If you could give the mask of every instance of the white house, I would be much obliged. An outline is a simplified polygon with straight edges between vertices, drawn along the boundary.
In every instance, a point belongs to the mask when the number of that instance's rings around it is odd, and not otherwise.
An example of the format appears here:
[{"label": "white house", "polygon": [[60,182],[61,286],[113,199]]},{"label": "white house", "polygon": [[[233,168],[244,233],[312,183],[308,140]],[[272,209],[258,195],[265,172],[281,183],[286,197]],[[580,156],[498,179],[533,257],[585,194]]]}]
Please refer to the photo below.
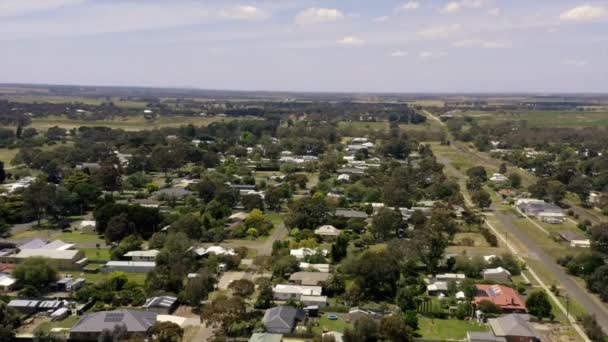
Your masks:
[{"label": "white house", "polygon": [[[308,256],[317,254],[317,249],[307,248],[300,248],[298,249],[291,249],[290,251],[290,255],[294,256],[298,259],[303,259]],[[320,250],[322,254],[326,256],[328,252],[325,250]]]},{"label": "white house", "polygon": [[499,173],[495,173],[490,177],[490,181],[494,182],[495,183],[503,183],[508,181],[508,178],[504,175]]},{"label": "white house", "polygon": [[321,296],[322,292],[322,287],[320,286],[290,285],[292,284],[278,284],[273,288],[274,300],[287,300],[292,299],[300,300],[302,296]]},{"label": "white house", "polygon": [[311,270],[318,272],[325,273],[329,273],[330,271],[330,265],[328,264],[313,264],[304,262],[300,262],[299,267],[300,269],[304,271]]},{"label": "white house", "polygon": [[489,280],[499,282],[510,282],[511,280],[511,274],[508,270],[503,268],[504,267],[499,267],[495,268],[485,269],[481,272],[484,280]]},{"label": "white house", "polygon": [[155,261],[155,260],[157,256],[160,252],[159,250],[153,250],[145,250],[131,251],[125,254],[124,253],[124,257],[129,258],[133,261]]},{"label": "white house", "polygon": [[315,235],[317,235],[324,239],[331,240],[335,238],[340,235],[341,231],[333,226],[331,225],[325,225],[321,226],[315,230]]}]

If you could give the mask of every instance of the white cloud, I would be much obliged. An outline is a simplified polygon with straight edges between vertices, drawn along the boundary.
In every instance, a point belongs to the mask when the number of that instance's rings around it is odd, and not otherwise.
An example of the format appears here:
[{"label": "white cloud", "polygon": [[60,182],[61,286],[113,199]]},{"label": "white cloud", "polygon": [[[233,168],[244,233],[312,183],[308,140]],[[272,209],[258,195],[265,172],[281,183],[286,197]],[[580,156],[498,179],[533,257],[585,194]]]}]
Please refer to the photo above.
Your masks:
[{"label": "white cloud", "polygon": [[479,39],[466,39],[458,41],[452,43],[452,46],[461,48],[468,47],[477,47],[489,49],[493,49],[506,48],[510,46],[510,44],[497,42],[493,41],[487,41]]},{"label": "white cloud", "polygon": [[578,68],[584,67],[589,64],[587,60],[572,59],[568,59],[563,62],[566,65],[576,67],[580,67]]},{"label": "white cloud", "polygon": [[2,0],[0,3],[0,17],[4,17],[17,16],[34,12],[51,10],[63,7],[78,5],[86,1],[84,0],[13,0]]},{"label": "white cloud", "polygon": [[338,44],[342,45],[353,46],[359,46],[364,44],[364,42],[362,39],[352,36],[347,36],[338,41]]},{"label": "white cloud", "polygon": [[333,22],[340,20],[344,18],[344,13],[338,9],[332,8],[309,8],[304,10],[297,14],[295,20],[297,24],[301,25],[318,23]]},{"label": "white cloud", "polygon": [[380,17],[376,17],[371,20],[374,22],[385,22],[389,20],[391,18],[388,16],[378,16]]},{"label": "white cloud", "polygon": [[460,11],[461,9],[470,8],[479,8],[483,7],[487,5],[487,0],[463,0],[459,1],[454,1],[450,2],[444,6],[440,11],[448,13]]},{"label": "white cloud", "polygon": [[501,12],[500,8],[493,8],[489,10],[488,9],[488,14],[492,16],[498,16],[502,13]]},{"label": "white cloud", "polygon": [[391,53],[388,55],[391,57],[404,57],[408,56],[408,52],[404,51],[395,51]]},{"label": "white cloud", "polygon": [[220,18],[224,19],[237,20],[263,20],[268,18],[269,16],[266,12],[254,6],[244,5],[221,9],[218,14]]},{"label": "white cloud", "polygon": [[420,3],[416,1],[410,1],[406,3],[399,6],[399,9],[403,11],[409,11],[418,9],[420,7]]},{"label": "white cloud", "polygon": [[429,38],[446,38],[453,34],[457,32],[461,29],[461,25],[457,24],[452,25],[438,26],[423,30],[417,32],[416,34],[422,37]]},{"label": "white cloud", "polygon": [[437,52],[425,51],[421,51],[419,54],[419,58],[425,60],[429,60],[438,59],[443,57],[447,55],[445,52]]},{"label": "white cloud", "polygon": [[602,18],[608,17],[608,12],[605,8],[597,6],[587,5],[583,5],[571,9],[561,13],[559,18],[562,20],[569,21],[586,22],[596,20]]}]

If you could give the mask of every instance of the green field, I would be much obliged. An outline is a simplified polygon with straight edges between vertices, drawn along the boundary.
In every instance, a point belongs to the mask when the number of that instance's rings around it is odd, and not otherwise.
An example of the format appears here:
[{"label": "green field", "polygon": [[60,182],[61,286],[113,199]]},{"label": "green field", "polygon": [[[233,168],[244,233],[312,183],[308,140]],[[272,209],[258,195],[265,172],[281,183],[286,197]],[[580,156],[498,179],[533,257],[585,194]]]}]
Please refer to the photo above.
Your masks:
[{"label": "green field", "polygon": [[[88,273],[77,271],[71,271],[67,272],[60,272],[66,275],[71,275],[75,278],[85,278],[87,283],[96,283],[104,280],[108,278],[111,273]],[[146,279],[147,275],[146,273],[126,273],[129,280],[139,284],[144,284]]]},{"label": "green field", "polygon": [[5,168],[8,168],[12,159],[13,159],[18,152],[19,151],[18,149],[14,149],[0,148],[0,161],[4,162],[5,166]]},{"label": "green field", "polygon": [[209,123],[235,120],[234,118],[224,117],[161,117],[154,119],[147,119],[142,116],[132,116],[124,118],[119,118],[108,120],[74,120],[70,119],[65,116],[49,116],[42,118],[36,118],[32,120],[31,126],[40,130],[46,130],[51,127],[57,126],[67,129],[77,128],[81,126],[102,126],[129,131],[150,130],[165,127],[178,127],[190,124],[197,126],[205,126],[211,124]]},{"label": "green field", "polygon": [[603,110],[599,111],[517,111],[505,113],[478,111],[469,111],[463,112],[463,115],[472,116],[482,123],[486,123],[506,121],[513,121],[526,120],[529,127],[565,127],[576,128],[608,126],[608,111]]},{"label": "green field", "polygon": [[489,330],[486,325],[465,321],[453,319],[433,319],[425,317],[419,317],[419,333],[423,336],[421,337],[426,339],[449,340],[456,340],[466,338],[466,331],[479,332],[484,332]]},{"label": "green field", "polygon": [[109,249],[101,248],[79,248],[85,253],[85,257],[89,259],[90,260],[107,261],[111,260],[111,256],[110,251]]},{"label": "green field", "polygon": [[79,317],[77,316],[68,316],[68,317],[61,321],[52,321],[42,323],[36,327],[35,331],[49,332],[51,329],[56,328],[70,328],[78,321]]},{"label": "green field", "polygon": [[313,332],[317,333],[321,333],[325,331],[332,331],[343,332],[347,328],[353,326],[345,320],[346,315],[342,315],[338,314],[338,320],[328,320],[328,314],[326,313],[321,316],[318,320],[318,326],[315,325],[313,328]]}]

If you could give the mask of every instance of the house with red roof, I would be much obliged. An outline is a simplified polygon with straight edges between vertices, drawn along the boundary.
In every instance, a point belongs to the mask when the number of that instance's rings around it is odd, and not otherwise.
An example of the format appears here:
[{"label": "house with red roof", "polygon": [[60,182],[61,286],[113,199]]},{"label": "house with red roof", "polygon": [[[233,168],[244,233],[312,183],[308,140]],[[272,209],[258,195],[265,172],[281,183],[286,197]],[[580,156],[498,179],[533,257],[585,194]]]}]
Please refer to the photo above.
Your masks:
[{"label": "house with red roof", "polygon": [[499,285],[491,285],[480,284],[476,285],[477,293],[473,300],[476,305],[482,301],[487,300],[493,303],[502,309],[506,313],[526,313],[527,310],[523,301],[512,288]]}]

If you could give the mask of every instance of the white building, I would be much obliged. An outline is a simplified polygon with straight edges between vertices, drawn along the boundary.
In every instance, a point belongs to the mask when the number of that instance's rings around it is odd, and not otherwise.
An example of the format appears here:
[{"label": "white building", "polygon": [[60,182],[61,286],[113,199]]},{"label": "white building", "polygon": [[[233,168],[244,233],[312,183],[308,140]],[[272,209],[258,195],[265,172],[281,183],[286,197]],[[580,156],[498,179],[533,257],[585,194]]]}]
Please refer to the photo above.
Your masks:
[{"label": "white building", "polygon": [[503,268],[504,267],[499,267],[495,268],[485,269],[481,272],[484,280],[489,280],[499,282],[510,282],[511,280],[511,274],[508,270]]},{"label": "white building", "polygon": [[287,300],[292,299],[300,300],[302,296],[321,296],[322,292],[322,287],[320,286],[290,285],[292,284],[278,284],[273,288],[274,300]]},{"label": "white building", "polygon": [[159,250],[153,250],[145,250],[131,251],[125,254],[124,255],[125,258],[129,258],[133,261],[155,261],[155,260],[157,256],[160,252]]}]

